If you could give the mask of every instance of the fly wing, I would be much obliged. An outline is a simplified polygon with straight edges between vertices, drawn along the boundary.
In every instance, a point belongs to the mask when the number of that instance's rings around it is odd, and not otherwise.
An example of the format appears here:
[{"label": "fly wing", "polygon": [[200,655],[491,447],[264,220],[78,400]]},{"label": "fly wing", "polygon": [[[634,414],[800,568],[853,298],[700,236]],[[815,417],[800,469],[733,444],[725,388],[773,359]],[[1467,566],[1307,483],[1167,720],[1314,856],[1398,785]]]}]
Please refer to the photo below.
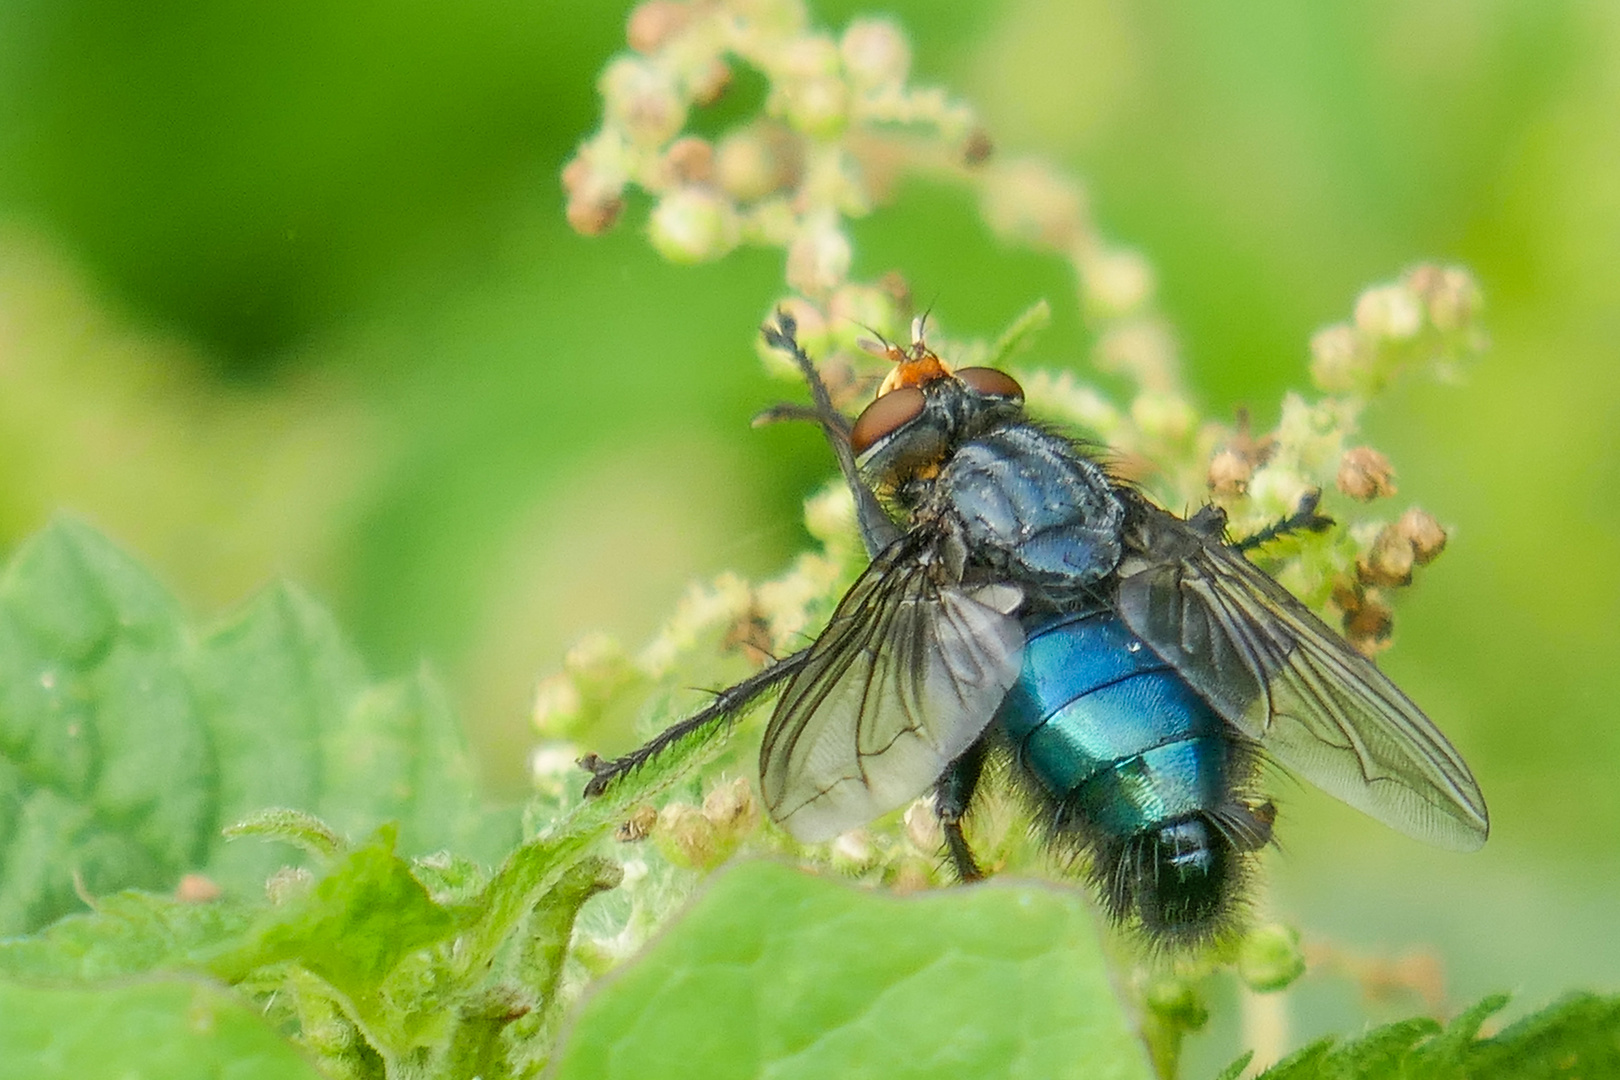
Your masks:
[{"label": "fly wing", "polygon": [[1489,834],[1485,800],[1466,764],[1429,719],[1385,675],[1276,582],[1218,539],[1203,537],[1179,519],[1138,501],[1138,527],[1127,542],[1132,549],[1122,564],[1117,609],[1129,627],[1170,663],[1222,716],[1244,734],[1261,742],[1271,757],[1344,802],[1413,837],[1453,850],[1476,850]]},{"label": "fly wing", "polygon": [[761,752],[762,791],[771,815],[801,842],[825,840],[907,803],[928,788],[984,731],[1021,670],[1024,635],[1015,611],[1024,597],[1014,585],[940,585],[934,581],[911,535],[886,548],[851,588],[779,701],[765,735]]}]

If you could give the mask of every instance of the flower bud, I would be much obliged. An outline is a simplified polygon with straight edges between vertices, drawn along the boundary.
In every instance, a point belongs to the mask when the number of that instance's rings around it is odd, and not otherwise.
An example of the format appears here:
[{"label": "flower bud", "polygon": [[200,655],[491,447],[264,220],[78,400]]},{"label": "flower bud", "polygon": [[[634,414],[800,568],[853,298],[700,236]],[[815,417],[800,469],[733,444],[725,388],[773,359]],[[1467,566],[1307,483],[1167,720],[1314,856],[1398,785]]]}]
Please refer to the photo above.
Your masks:
[{"label": "flower bud", "polygon": [[1176,443],[1185,440],[1196,426],[1197,418],[1195,410],[1185,399],[1173,394],[1145,392],[1139,395],[1132,401],[1130,411],[1132,419],[1147,438],[1163,442]]},{"label": "flower bud", "polygon": [[932,799],[924,798],[913,802],[904,812],[903,821],[907,837],[915,848],[926,854],[933,855],[944,849],[944,832]]},{"label": "flower bud", "polygon": [[1369,447],[1362,446],[1348,449],[1342,457],[1336,480],[1337,486],[1341,492],[1360,501],[1368,502],[1380,497],[1387,497],[1396,493],[1397,489],[1394,483],[1394,470],[1385,456]]},{"label": "flower bud", "polygon": [[1385,527],[1376,537],[1370,549],[1357,560],[1356,566],[1358,579],[1369,585],[1398,586],[1410,583],[1412,571],[1415,562],[1413,545],[1392,527]]},{"label": "flower bud", "polygon": [[1417,299],[1410,290],[1400,285],[1383,285],[1364,290],[1357,300],[1353,315],[1355,327],[1368,337],[1377,340],[1402,341],[1412,338],[1423,328],[1424,312]]},{"label": "flower bud", "polygon": [[660,851],[671,863],[690,869],[708,869],[723,859],[715,826],[697,807],[682,803],[670,803],[660,811],[654,837]]},{"label": "flower bud", "polygon": [[825,218],[809,224],[802,230],[789,247],[786,269],[786,279],[790,287],[809,296],[825,296],[846,280],[853,258],[852,248],[848,239],[832,218]]},{"label": "flower bud", "polygon": [[770,104],[773,112],[784,117],[794,129],[819,138],[833,137],[842,130],[848,112],[848,91],[842,76],[838,47],[829,37],[814,35],[796,39],[784,50],[774,68],[775,83]]},{"label": "flower bud", "polygon": [[623,200],[616,198],[595,199],[591,198],[570,198],[566,205],[565,215],[570,227],[582,236],[596,236],[608,230],[616,223],[624,208]]},{"label": "flower bud", "polygon": [[1243,495],[1254,472],[1253,464],[1243,455],[1231,449],[1223,449],[1211,459],[1208,474],[1208,488],[1214,496],[1228,498]]},{"label": "flower bud", "polygon": [[841,834],[832,841],[831,854],[834,865],[848,872],[863,870],[875,864],[878,859],[878,852],[868,834],[862,829],[854,829]]},{"label": "flower bud", "polygon": [[591,632],[580,637],[566,653],[564,659],[565,671],[587,687],[598,687],[616,682],[626,669],[628,660],[622,645],[613,635],[601,632]]},{"label": "flower bud", "polygon": [[724,7],[738,21],[739,27],[743,32],[773,37],[788,37],[803,32],[808,25],[809,19],[804,0],[727,0]]},{"label": "flower bud", "polygon": [[804,506],[804,519],[807,530],[815,539],[828,546],[845,543],[856,529],[854,501],[846,485],[841,483],[835,486],[829,486],[806,499]]},{"label": "flower bud", "polygon": [[1298,933],[1293,928],[1276,924],[1253,929],[1241,943],[1237,965],[1238,974],[1251,989],[1258,993],[1276,992],[1288,987],[1304,973],[1306,965]]},{"label": "flower bud", "polygon": [[1309,491],[1313,489],[1312,481],[1282,460],[1275,460],[1257,469],[1251,478],[1246,493],[1252,501],[1254,509],[1268,520],[1278,520],[1292,514]]},{"label": "flower bud", "polygon": [[564,738],[572,733],[574,725],[583,713],[583,699],[572,676],[564,672],[558,672],[540,679],[536,686],[531,722],[542,735],[552,738]]},{"label": "flower bud", "polygon": [[729,134],[721,140],[715,155],[715,176],[720,188],[739,202],[753,202],[779,191],[796,186],[803,169],[801,147],[797,138],[777,124],[754,124]]},{"label": "flower bud", "polygon": [[732,207],[713,192],[688,186],[678,188],[663,197],[653,211],[649,223],[649,239],[661,255],[673,263],[692,264],[717,259],[729,253],[736,245],[740,236],[740,227]]},{"label": "flower bud", "polygon": [[994,232],[1006,240],[1063,251],[1069,251],[1084,235],[1087,218],[1083,193],[1075,183],[1043,163],[1027,160],[1004,162],[987,174],[983,190],[983,216]]},{"label": "flower bud", "polygon": [[709,57],[696,68],[686,74],[686,84],[688,95],[694,103],[700,106],[709,106],[720,100],[732,81],[732,68],[720,57]]},{"label": "flower bud", "polygon": [[623,209],[622,193],[625,181],[623,162],[625,148],[621,140],[610,137],[599,137],[583,145],[561,172],[562,185],[568,197],[566,215],[571,227],[581,235],[594,236],[604,232],[616,222]]},{"label": "flower bud", "polygon": [[1312,356],[1310,367],[1313,380],[1319,389],[1330,392],[1345,392],[1355,390],[1363,377],[1366,365],[1354,330],[1347,324],[1340,323],[1320,330],[1311,338],[1310,349]]},{"label": "flower bud", "polygon": [[1414,507],[1405,512],[1393,527],[1396,535],[1410,545],[1414,562],[1421,566],[1429,563],[1443,551],[1447,541],[1447,534],[1436,519],[1424,511]]},{"label": "flower bud", "polygon": [[1114,324],[1100,337],[1095,347],[1094,361],[1102,370],[1127,376],[1136,382],[1144,391],[1165,396],[1180,396],[1174,339],[1168,327],[1161,319],[1141,318]]},{"label": "flower bud", "polygon": [[675,183],[698,184],[706,183],[712,178],[714,170],[714,147],[707,141],[699,137],[688,136],[678,139],[669,146],[664,155],[664,164]]},{"label": "flower bud", "polygon": [[904,84],[908,75],[911,58],[909,44],[902,30],[892,20],[880,18],[855,19],[845,31],[838,47],[845,69],[856,86],[862,89],[886,85],[897,86]]},{"label": "flower bud", "polygon": [[779,248],[787,248],[798,231],[798,217],[789,198],[783,195],[772,195],[750,205],[742,219],[744,241],[755,245]]},{"label": "flower bud", "polygon": [[582,153],[571,159],[564,167],[561,174],[561,179],[564,190],[571,195],[584,189],[590,181],[593,170],[587,157]]},{"label": "flower bud", "polygon": [[1413,269],[1404,280],[1404,284],[1425,304],[1430,322],[1439,330],[1449,333],[1464,329],[1475,319],[1482,302],[1479,287],[1471,275],[1461,268],[1442,268],[1429,263]]},{"label": "flower bud", "polygon": [[615,830],[614,839],[622,843],[631,843],[640,841],[652,833],[658,823],[658,811],[651,806],[644,805],[635,809]]},{"label": "flower bud", "polygon": [[784,96],[786,118],[795,129],[817,138],[830,138],[838,135],[843,128],[847,113],[847,92],[842,81],[831,75],[796,82],[785,89]]},{"label": "flower bud", "polygon": [[636,56],[621,56],[610,63],[599,80],[599,88],[609,122],[616,124],[636,143],[645,146],[661,146],[680,132],[686,121],[686,107],[679,94],[675,80],[663,67]]},{"label": "flower bud", "polygon": [[704,799],[703,812],[720,833],[738,837],[752,830],[759,820],[758,806],[754,798],[752,787],[747,779],[739,777],[730,782],[721,784],[712,789]]},{"label": "flower bud", "polygon": [[554,795],[559,794],[580,775],[578,748],[572,744],[561,740],[555,740],[535,746],[530,755],[530,775],[536,789]]},{"label": "flower bud", "polygon": [[1388,646],[1393,624],[1393,616],[1390,607],[1377,590],[1365,588],[1360,582],[1343,579],[1334,584],[1332,600],[1343,614],[1343,625],[1346,636],[1352,645],[1365,655],[1372,656]]},{"label": "flower bud", "polygon": [[626,33],[628,43],[633,50],[644,54],[654,53],[685,27],[691,19],[692,11],[689,5],[671,0],[648,0],[635,8],[628,17]]},{"label": "flower bud", "polygon": [[1209,1020],[1209,1010],[1191,979],[1169,974],[1161,974],[1153,977],[1144,990],[1144,1004],[1149,1011],[1161,1020],[1179,1029],[1193,1031],[1201,1029]]},{"label": "flower bud", "polygon": [[1136,252],[1128,250],[1114,250],[1085,259],[1082,265],[1084,300],[1097,317],[1105,319],[1116,318],[1132,314],[1150,300],[1155,287],[1153,271],[1146,259]]},{"label": "flower bud", "polygon": [[899,860],[886,884],[890,892],[896,895],[905,895],[929,889],[933,883],[934,861],[914,856],[910,856]]}]

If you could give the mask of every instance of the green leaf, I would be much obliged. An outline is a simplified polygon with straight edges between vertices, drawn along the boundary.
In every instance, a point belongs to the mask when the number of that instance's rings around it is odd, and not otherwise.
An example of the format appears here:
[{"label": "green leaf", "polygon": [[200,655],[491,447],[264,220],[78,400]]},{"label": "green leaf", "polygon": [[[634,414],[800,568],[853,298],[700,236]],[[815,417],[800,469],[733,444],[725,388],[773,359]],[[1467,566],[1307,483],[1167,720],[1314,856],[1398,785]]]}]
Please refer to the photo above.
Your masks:
[{"label": "green leaf", "polygon": [[[1469,1076],[1478,1080],[1538,1080],[1556,1078],[1620,1076],[1620,997],[1581,993],[1568,996],[1547,1009],[1516,1022],[1493,1037],[1473,1044],[1468,1054]],[[1498,1008],[1506,999],[1496,998],[1487,1001]]]},{"label": "green leaf", "polygon": [[1267,1080],[1305,1080],[1318,1077],[1333,1080],[1366,1077],[1403,1075],[1403,1064],[1409,1060],[1412,1051],[1422,1040],[1442,1030],[1436,1021],[1424,1017],[1405,1020],[1376,1029],[1354,1042],[1338,1046],[1325,1042],[1312,1045],[1264,1073]]},{"label": "green leaf", "polygon": [[190,904],[147,893],[127,891],[100,900],[94,912],[63,918],[37,935],[0,941],[0,977],[51,982],[85,982],[141,974],[160,969],[191,966],[226,943],[239,939],[251,922],[251,913],[235,905],[221,902]]},{"label": "green leaf", "polygon": [[275,807],[253,813],[243,820],[224,829],[222,834],[228,839],[260,838],[285,842],[301,848],[319,859],[330,859],[341,853],[347,846],[343,838],[322,820],[304,812]]},{"label": "green leaf", "polygon": [[1073,891],[1003,883],[907,898],[858,891],[768,863],[745,863],[717,878],[694,909],[586,1003],[563,1043],[555,1075],[559,1078],[747,1077],[923,1077],[1138,1078],[1150,1076],[1144,1053],[1116,998],[1103,962],[1094,915]]},{"label": "green leaf", "polygon": [[486,811],[479,796],[478,778],[459,723],[440,682],[426,670],[367,690],[357,699],[343,723],[327,730],[324,741],[325,785],[321,816],[339,829],[362,835],[384,819],[399,822],[401,848],[411,854],[447,850],[491,864],[499,860],[519,840],[515,814],[493,815]]},{"label": "green leaf", "polygon": [[274,585],[205,636],[188,632],[175,601],[139,565],[84,523],[64,516],[21,547],[0,575],[0,935],[26,932],[81,907],[79,892],[98,897],[126,888],[169,889],[186,872],[202,872],[236,896],[255,895],[270,872],[302,856],[270,844],[228,844],[220,830],[272,806],[318,815],[353,835],[366,835],[387,819],[400,821],[402,850],[420,854],[446,847],[493,862],[517,840],[516,815],[483,809],[468,753],[441,690],[425,672],[381,686],[370,685],[357,655],[321,607],[294,586]]},{"label": "green leaf", "polygon": [[1263,1080],[1343,1080],[1396,1077],[1406,1080],[1450,1080],[1461,1076],[1474,1080],[1529,1080],[1620,1075],[1620,998],[1578,993],[1516,1023],[1491,1038],[1477,1038],[1482,1022],[1507,1005],[1506,995],[1487,997],[1444,1028],[1429,1018],[1410,1019],[1379,1028],[1358,1039],[1340,1042],[1330,1038],[1313,1043],[1263,1074]]},{"label": "green leaf", "polygon": [[[297,587],[279,583],[261,593],[200,643],[195,669],[198,694],[215,736],[221,795],[217,821],[232,824],[266,807],[288,807],[324,817],[322,735],[341,726],[365,685],[362,664],[326,612]],[[286,852],[264,844],[231,844],[217,835],[209,853],[210,864],[226,881],[261,879],[286,860]]]},{"label": "green leaf", "polygon": [[179,978],[91,988],[45,988],[0,981],[0,1080],[206,1080],[227,1075],[233,1080],[321,1080],[322,1075],[251,1007],[231,993],[199,980]]},{"label": "green leaf", "polygon": [[209,966],[218,975],[234,983],[256,968],[293,960],[357,1002],[365,1002],[405,955],[454,933],[457,924],[450,912],[434,903],[407,863],[394,853],[395,832],[391,826],[385,827],[366,845],[347,854],[309,892],[265,913],[243,943],[215,958]]},{"label": "green leaf", "polygon": [[217,793],[205,723],[195,704],[184,667],[182,626],[176,604],[140,567],[83,523],[63,517],[21,547],[0,576],[0,897],[0,934],[22,932],[80,906],[75,893],[74,873],[92,894],[130,886],[166,887],[184,870],[200,866],[214,818]]}]

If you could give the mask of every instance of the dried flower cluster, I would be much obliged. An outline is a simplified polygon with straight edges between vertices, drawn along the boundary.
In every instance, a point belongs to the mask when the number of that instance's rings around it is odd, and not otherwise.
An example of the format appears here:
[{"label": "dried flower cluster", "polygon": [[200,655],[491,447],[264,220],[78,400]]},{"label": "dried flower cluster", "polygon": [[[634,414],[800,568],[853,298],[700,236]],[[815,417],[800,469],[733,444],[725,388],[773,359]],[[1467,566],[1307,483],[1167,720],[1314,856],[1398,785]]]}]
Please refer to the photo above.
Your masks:
[{"label": "dried flower cluster", "polygon": [[[935,90],[909,88],[910,46],[902,32],[886,19],[857,19],[838,37],[812,30],[803,4],[792,0],[648,0],[631,13],[627,34],[631,51],[612,60],[599,82],[604,104],[603,127],[584,144],[564,172],[569,220],[580,233],[596,234],[616,222],[628,187],[639,187],[657,198],[647,229],[654,247],[673,262],[696,262],[720,258],[741,242],[785,248],[789,282],[801,292],[826,300],[846,281],[852,250],[841,221],[870,211],[872,166],[905,151],[906,142],[953,149],[954,160],[966,165],[988,153],[972,112]],[[762,73],[770,84],[763,111],[713,141],[683,133],[693,111],[714,103],[726,92],[739,65]]]}]

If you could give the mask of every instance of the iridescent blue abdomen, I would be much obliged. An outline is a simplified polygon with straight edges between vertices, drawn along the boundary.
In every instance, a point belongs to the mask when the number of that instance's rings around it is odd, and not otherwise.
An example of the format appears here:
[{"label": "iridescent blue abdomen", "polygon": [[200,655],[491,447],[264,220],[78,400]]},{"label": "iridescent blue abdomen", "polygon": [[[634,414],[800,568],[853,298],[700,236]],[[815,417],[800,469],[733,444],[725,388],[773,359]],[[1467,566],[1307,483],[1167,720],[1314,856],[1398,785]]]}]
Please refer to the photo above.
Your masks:
[{"label": "iridescent blue abdomen", "polygon": [[1226,790],[1224,724],[1169,665],[1131,633],[1113,613],[1103,610],[1057,616],[1030,626],[1021,676],[1001,706],[999,718],[1021,762],[1053,796],[1063,800],[1097,829],[1110,834],[1128,834],[1221,804]]},{"label": "iridescent blue abdomen", "polygon": [[1234,740],[1221,719],[1169,665],[1133,634],[1110,609],[1093,609],[1040,618],[1028,625],[1022,673],[1000,708],[997,719],[1019,762],[1055,804],[1054,827],[1076,831],[1099,852],[1121,910],[1135,906],[1151,925],[1192,928],[1220,916],[1237,859],[1218,822],[1232,799]]}]

